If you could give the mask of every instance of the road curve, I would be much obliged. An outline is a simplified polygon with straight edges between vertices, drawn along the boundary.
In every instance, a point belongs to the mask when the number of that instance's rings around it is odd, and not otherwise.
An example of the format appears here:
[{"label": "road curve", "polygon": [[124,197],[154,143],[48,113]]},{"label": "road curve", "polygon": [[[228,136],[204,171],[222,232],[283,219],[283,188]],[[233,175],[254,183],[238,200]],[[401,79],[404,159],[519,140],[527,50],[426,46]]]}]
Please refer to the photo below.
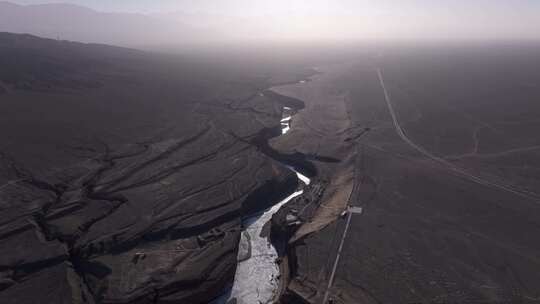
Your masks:
[{"label": "road curve", "polygon": [[376,70],[378,75],[379,81],[383,91],[385,100],[392,118],[395,129],[400,138],[413,148],[430,159],[446,167],[452,172],[469,180],[481,185],[498,189],[512,193],[532,200],[536,203],[540,203],[540,195],[532,192],[518,189],[508,185],[486,180],[480,177],[474,175],[440,157],[434,155],[412,141],[408,137],[405,133],[398,120],[385,84],[381,69],[377,68]]}]

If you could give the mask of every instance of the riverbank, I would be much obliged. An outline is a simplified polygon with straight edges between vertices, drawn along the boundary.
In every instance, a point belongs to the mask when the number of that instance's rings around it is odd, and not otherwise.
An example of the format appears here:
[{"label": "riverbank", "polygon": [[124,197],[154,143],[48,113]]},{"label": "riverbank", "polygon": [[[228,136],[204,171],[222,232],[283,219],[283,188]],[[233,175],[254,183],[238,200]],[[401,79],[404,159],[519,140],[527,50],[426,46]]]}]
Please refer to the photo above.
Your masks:
[{"label": "riverbank", "polygon": [[[278,94],[305,101],[305,108],[296,115],[291,123],[291,129],[286,136],[275,138],[270,141],[270,148],[284,155],[304,155],[308,157],[311,168],[315,173],[310,186],[306,188],[303,196],[287,204],[273,216],[271,238],[276,247],[281,248],[281,262],[288,264],[281,267],[288,274],[282,275],[280,303],[289,303],[291,299],[308,302],[318,297],[318,289],[315,284],[311,290],[300,290],[304,284],[307,259],[305,252],[301,250],[303,242],[312,234],[322,230],[335,222],[346,208],[354,188],[356,153],[356,145],[347,139],[355,135],[350,132],[352,128],[345,101],[346,95],[338,90],[328,90],[338,81],[340,76],[347,67],[342,64],[320,69],[320,73],[310,78],[310,82],[304,82],[276,87],[272,90]],[[317,278],[317,274],[311,272],[310,277]],[[319,274],[324,270],[318,269]]]},{"label": "riverbank", "polygon": [[[276,160],[290,160],[282,164],[295,173],[301,183],[295,192],[263,212],[251,216],[243,220],[243,229],[237,266],[233,285],[230,291],[219,303],[227,303],[232,300],[239,304],[262,303],[275,303],[284,289],[281,278],[284,271],[288,274],[288,269],[282,269],[282,263],[278,262],[282,255],[270,240],[269,235],[263,231],[275,213],[292,200],[301,196],[304,191],[304,187],[310,185],[310,179],[301,173],[291,164],[290,159],[269,148],[263,135],[252,141],[262,147],[262,152]],[[280,122],[281,130],[281,136],[286,135],[291,129],[291,123],[295,114],[303,107],[302,102],[292,98],[280,96],[278,101],[283,104]]]}]

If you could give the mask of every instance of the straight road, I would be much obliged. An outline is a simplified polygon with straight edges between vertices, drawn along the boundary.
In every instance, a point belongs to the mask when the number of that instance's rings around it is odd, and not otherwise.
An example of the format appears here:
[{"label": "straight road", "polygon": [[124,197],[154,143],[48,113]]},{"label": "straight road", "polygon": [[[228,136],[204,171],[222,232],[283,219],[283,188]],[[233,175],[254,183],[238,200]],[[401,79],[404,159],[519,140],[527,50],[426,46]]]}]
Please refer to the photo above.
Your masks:
[{"label": "straight road", "polygon": [[337,268],[341,255],[341,254],[349,228],[351,221],[353,213],[362,214],[362,208],[358,207],[352,207],[352,206],[348,208],[346,224],[344,231],[341,238],[340,244],[338,248],[337,254],[335,259],[330,277],[325,292],[323,299],[322,304],[327,304],[329,297],[330,289],[333,284],[334,279]]},{"label": "straight road", "polygon": [[388,92],[384,80],[382,73],[380,68],[377,68],[377,72],[380,83],[384,93],[384,97],[393,121],[394,126],[397,133],[403,141],[404,141],[410,146],[425,156],[438,163],[443,165],[453,172],[469,180],[484,186],[500,189],[532,200],[536,203],[540,203],[540,194],[518,189],[508,185],[486,180],[480,177],[474,175],[440,157],[434,155],[412,141],[408,137],[399,123],[396,115]]}]

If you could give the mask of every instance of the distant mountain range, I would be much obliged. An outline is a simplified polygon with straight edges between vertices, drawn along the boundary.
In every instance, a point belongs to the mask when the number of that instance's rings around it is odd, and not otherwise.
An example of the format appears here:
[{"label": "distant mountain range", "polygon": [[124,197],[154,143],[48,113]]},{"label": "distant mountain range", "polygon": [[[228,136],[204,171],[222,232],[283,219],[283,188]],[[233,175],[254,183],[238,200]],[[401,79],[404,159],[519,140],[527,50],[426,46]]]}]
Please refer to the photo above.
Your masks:
[{"label": "distant mountain range", "polygon": [[168,46],[180,44],[192,44],[215,39],[219,39],[220,35],[207,28],[198,28],[187,25],[180,21],[180,15],[176,14],[166,18],[162,15],[150,15],[130,13],[109,13],[99,12],[89,8],[70,4],[61,4],[21,5],[0,1],[0,32],[26,33],[48,38],[85,42],[110,44],[134,47],[159,46]]},{"label": "distant mountain range", "polygon": [[[180,11],[165,13],[152,13],[146,14],[138,13],[102,12],[82,6],[72,4],[56,3],[33,5],[22,5],[0,0],[0,32],[20,33],[35,35],[40,37],[89,43],[97,43],[136,48],[151,49],[161,48],[174,50],[178,48],[205,45],[211,45],[213,49],[241,42],[248,45],[273,39],[287,38],[288,30],[298,25],[298,20],[288,17],[278,17],[269,15],[259,16],[232,16],[202,12],[194,13]],[[318,34],[320,29],[313,27],[311,22],[299,22],[309,29],[306,33]]]}]

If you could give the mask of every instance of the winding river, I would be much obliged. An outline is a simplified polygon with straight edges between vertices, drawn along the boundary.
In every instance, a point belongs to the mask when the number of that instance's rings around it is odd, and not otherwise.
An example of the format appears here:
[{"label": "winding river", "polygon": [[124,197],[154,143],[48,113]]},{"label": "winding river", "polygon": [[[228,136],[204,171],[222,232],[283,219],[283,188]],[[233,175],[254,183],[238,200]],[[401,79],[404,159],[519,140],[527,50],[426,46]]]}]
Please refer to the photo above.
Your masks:
[{"label": "winding river", "polygon": [[[303,194],[303,190],[298,190],[270,208],[243,221],[244,228],[239,245],[238,262],[233,286],[229,293],[218,301],[217,303],[223,304],[235,298],[237,304],[265,304],[270,303],[274,300],[279,283],[280,275],[279,267],[276,262],[278,258],[278,253],[267,237],[262,237],[261,235],[264,225],[271,220],[273,214],[277,212],[281,207],[297,196]],[[288,107],[284,107],[281,122],[282,136],[290,131],[290,127],[293,113],[292,109]],[[296,173],[300,181],[305,185],[309,185],[310,179],[298,172],[292,166],[286,166]]]}]

